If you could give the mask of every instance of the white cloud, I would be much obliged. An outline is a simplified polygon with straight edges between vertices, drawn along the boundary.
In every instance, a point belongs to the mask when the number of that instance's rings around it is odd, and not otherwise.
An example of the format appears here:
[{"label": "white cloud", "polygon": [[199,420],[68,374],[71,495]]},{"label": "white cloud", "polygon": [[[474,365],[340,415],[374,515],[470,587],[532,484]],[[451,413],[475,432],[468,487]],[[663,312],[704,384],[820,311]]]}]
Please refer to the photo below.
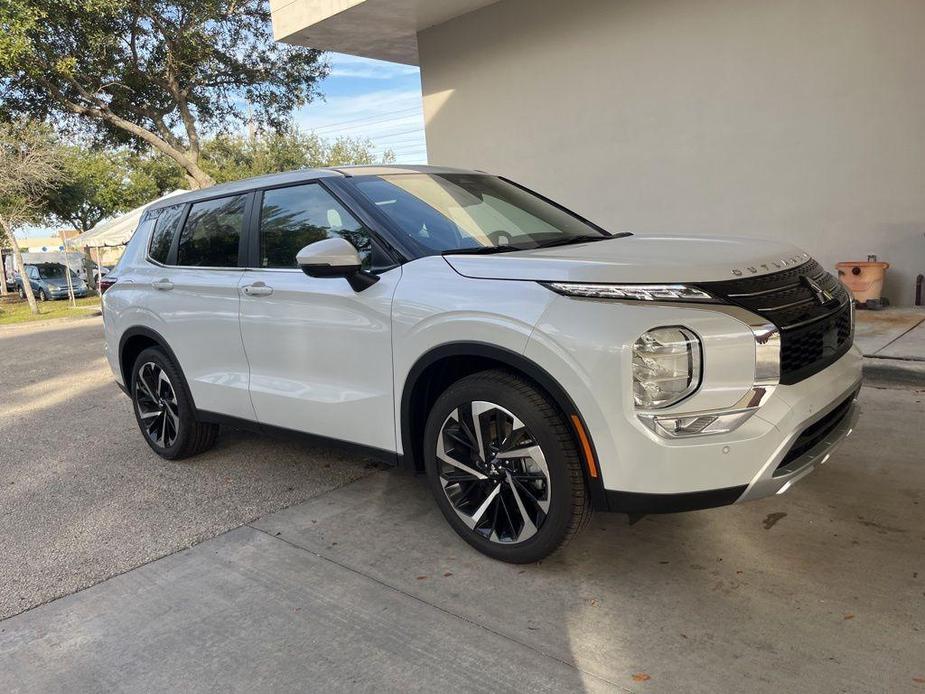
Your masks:
[{"label": "white cloud", "polygon": [[364,58],[342,54],[331,54],[330,63],[331,67],[329,79],[345,78],[379,80],[388,80],[400,77],[417,75],[419,71],[418,67]]}]

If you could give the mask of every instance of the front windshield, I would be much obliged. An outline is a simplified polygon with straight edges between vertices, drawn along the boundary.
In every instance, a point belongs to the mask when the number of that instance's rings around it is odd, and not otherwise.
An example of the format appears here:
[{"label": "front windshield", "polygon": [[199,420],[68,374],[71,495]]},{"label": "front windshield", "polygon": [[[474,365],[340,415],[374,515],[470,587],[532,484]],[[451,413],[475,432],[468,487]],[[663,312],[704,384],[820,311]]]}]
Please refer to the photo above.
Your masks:
[{"label": "front windshield", "polygon": [[[39,276],[43,279],[65,279],[64,268],[62,265],[50,265],[48,266],[42,266],[38,267]],[[74,277],[73,271],[71,276]]]},{"label": "front windshield", "polygon": [[396,227],[410,238],[424,255],[437,253],[517,250],[610,238],[609,234],[574,215],[513,184],[497,177],[475,174],[393,174],[355,179],[355,185],[373,204],[393,221]]}]

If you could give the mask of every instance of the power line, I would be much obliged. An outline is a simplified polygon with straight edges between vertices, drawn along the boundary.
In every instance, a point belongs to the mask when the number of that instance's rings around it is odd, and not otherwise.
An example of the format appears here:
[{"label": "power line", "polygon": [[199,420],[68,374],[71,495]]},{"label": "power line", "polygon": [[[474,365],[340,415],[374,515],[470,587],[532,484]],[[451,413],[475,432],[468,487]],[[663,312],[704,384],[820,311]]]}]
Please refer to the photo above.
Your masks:
[{"label": "power line", "polygon": [[328,129],[350,124],[363,122],[371,120],[377,120],[385,117],[394,116],[402,117],[398,114],[404,114],[418,112],[422,110],[417,107],[410,107],[403,109],[394,111],[379,113],[355,119],[325,124],[312,129]]},{"label": "power line", "polygon": [[405,149],[426,149],[426,143],[405,142],[403,143],[384,145],[377,145],[373,147],[373,150],[377,151]]},{"label": "power line", "polygon": [[422,148],[426,148],[427,144],[424,140],[419,141],[408,141],[393,143],[383,143],[381,144],[373,143],[373,149],[393,149]]},{"label": "power line", "polygon": [[[423,122],[416,119],[412,119],[408,116],[401,117],[366,123],[357,125],[342,127],[335,130],[319,133],[323,136],[330,136],[336,133],[348,131],[364,129],[369,130],[377,129],[381,126],[392,127],[400,127],[405,124],[416,123],[420,129],[423,129]],[[391,123],[394,125],[387,125]]]},{"label": "power line", "polygon": [[412,141],[405,141],[382,144],[373,144],[373,149],[391,149],[413,147],[426,147],[426,143],[418,140]]},{"label": "power line", "polygon": [[384,135],[370,136],[370,139],[377,140],[384,140],[396,137],[419,133],[423,136],[425,131],[421,128],[415,128],[413,129],[396,132]]},{"label": "power line", "polygon": [[[401,110],[383,113],[356,119],[327,124],[310,129],[314,131],[333,129],[356,123],[364,123],[367,121],[386,122],[393,120],[398,120],[409,115],[422,112],[420,107],[412,107]],[[382,118],[386,116],[396,116],[395,118]],[[409,114],[404,116],[398,116],[396,114]]]}]

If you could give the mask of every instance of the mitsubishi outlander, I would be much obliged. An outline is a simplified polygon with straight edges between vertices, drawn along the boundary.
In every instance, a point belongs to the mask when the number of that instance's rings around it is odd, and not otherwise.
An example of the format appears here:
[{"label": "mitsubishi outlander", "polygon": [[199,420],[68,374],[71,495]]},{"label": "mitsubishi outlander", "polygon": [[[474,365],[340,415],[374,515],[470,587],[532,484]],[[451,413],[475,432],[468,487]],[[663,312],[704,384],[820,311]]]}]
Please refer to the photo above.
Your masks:
[{"label": "mitsubishi outlander", "polygon": [[210,448],[222,423],[291,430],[356,444],[427,476],[436,502],[449,523],[464,540],[491,557],[511,562],[536,562],[568,541],[596,510],[641,514],[717,507],[781,493],[822,464],[854,425],[862,359],[853,344],[853,303],[843,286],[802,250],[783,243],[750,239],[615,234],[504,177],[438,167],[357,167],[292,172],[231,183],[168,198],[148,207],[119,265],[106,280],[103,298],[107,356],[118,382],[130,396],[140,432],[157,455],[176,461]]}]

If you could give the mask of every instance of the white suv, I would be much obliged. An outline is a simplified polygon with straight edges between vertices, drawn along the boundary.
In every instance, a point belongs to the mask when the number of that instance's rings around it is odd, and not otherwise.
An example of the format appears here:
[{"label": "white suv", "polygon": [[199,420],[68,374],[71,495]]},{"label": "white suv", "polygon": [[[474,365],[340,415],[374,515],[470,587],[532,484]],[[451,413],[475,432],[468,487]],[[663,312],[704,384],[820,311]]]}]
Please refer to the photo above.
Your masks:
[{"label": "white suv", "polygon": [[142,434],[157,454],[172,460],[194,455],[213,445],[220,422],[279,428],[351,442],[426,475],[446,520],[467,542],[492,557],[514,562],[536,561],[562,545],[587,521],[592,509],[640,514],[708,508],[780,493],[822,463],[854,424],[862,361],[853,343],[853,305],[842,285],[801,250],[781,243],[740,239],[613,234],[503,177],[435,167],[368,167],[300,171],[232,183],[170,198],[149,207],[103,295],[107,355],[117,379],[131,397]]}]

